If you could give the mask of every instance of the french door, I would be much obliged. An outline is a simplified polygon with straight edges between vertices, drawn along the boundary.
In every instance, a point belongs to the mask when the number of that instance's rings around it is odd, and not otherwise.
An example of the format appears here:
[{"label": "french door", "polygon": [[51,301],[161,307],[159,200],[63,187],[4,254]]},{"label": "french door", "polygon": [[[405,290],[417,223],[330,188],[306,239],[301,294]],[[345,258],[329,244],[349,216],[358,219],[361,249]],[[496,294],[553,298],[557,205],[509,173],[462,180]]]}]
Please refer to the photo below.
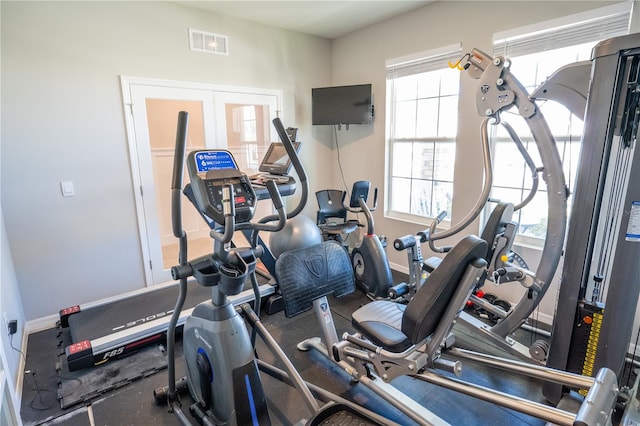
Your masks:
[{"label": "french door", "polygon": [[[278,114],[281,96],[280,91],[215,86],[191,83],[151,80],[122,77],[123,98],[125,106],[132,172],[136,196],[136,205],[147,286],[170,281],[170,268],[178,262],[178,248],[177,241],[172,232],[170,208],[170,185],[173,168],[173,159],[178,111],[189,111],[187,151],[218,148],[231,150],[241,170],[251,174],[256,169],[270,142],[276,139],[270,122]],[[189,259],[211,251],[213,242],[209,236],[209,228],[185,197],[183,201],[183,227],[187,233]],[[184,184],[188,183],[188,176],[185,172]],[[263,209],[269,209],[267,205],[258,205]]]}]

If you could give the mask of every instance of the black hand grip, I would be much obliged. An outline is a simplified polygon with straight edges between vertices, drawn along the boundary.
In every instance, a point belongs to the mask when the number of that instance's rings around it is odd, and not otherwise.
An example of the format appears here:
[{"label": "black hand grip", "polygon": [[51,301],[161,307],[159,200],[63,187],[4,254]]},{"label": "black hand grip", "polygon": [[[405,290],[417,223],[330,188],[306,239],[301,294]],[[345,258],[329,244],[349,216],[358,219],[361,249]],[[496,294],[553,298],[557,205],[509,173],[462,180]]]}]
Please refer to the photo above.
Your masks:
[{"label": "black hand grip", "polygon": [[406,249],[410,247],[414,247],[416,244],[416,238],[412,235],[408,235],[395,239],[393,244],[394,248],[398,251],[401,251]]},{"label": "black hand grip", "polygon": [[175,266],[171,268],[171,274],[173,279],[175,280],[179,280],[185,278],[187,278],[193,275],[193,269],[189,263],[185,263],[187,264]]},{"label": "black hand grip", "polygon": [[183,177],[184,160],[186,148],[189,117],[189,113],[185,111],[180,111],[178,115],[178,119],[176,137],[176,142],[174,154],[174,165],[172,179],[171,189],[182,189]]},{"label": "black hand grip", "polygon": [[447,217],[447,211],[441,211],[436,218],[437,223],[439,223]]},{"label": "black hand grip", "polygon": [[176,238],[185,238],[184,232],[182,227],[181,206],[180,200],[183,182],[184,166],[189,116],[188,112],[180,111],[178,115],[178,119],[175,150],[174,154],[173,171],[171,187],[171,199],[172,227],[173,233]]},{"label": "black hand grip", "polygon": [[266,186],[271,198],[273,204],[276,210],[277,210],[283,207],[283,204],[282,199],[278,190],[276,182],[273,180],[267,180],[266,182]]}]

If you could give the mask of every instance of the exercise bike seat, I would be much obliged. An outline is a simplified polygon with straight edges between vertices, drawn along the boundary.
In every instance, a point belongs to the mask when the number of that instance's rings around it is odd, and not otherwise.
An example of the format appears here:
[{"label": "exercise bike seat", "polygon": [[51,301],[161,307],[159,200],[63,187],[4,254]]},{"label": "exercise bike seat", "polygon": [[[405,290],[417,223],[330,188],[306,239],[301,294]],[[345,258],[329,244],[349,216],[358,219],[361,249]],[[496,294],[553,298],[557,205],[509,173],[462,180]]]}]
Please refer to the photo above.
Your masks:
[{"label": "exercise bike seat", "polygon": [[443,259],[441,263],[427,279],[407,305],[400,305],[392,301],[378,301],[372,302],[357,310],[352,315],[352,325],[365,337],[385,349],[396,353],[407,349],[412,345],[419,344],[433,333],[439,325],[459,286],[468,267],[472,265],[487,265],[483,258],[487,250],[487,242],[473,235],[469,235],[456,244]]}]

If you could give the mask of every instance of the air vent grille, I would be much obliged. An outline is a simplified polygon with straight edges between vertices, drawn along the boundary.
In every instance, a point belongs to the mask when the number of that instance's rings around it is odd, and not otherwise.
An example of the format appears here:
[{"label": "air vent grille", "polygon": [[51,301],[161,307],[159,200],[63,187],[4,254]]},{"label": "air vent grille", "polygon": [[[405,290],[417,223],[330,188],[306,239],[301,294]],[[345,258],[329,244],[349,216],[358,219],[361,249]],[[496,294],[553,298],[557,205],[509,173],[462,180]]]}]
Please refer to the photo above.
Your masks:
[{"label": "air vent grille", "polygon": [[194,29],[189,29],[190,50],[194,51],[205,52],[217,54],[228,55],[228,36],[217,34]]}]

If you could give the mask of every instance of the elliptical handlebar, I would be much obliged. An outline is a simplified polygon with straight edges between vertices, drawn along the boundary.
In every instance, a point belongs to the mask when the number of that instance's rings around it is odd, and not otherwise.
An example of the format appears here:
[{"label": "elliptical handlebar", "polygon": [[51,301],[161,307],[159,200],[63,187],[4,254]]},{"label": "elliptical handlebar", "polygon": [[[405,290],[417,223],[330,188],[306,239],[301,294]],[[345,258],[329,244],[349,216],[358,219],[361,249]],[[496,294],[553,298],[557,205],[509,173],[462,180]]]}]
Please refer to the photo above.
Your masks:
[{"label": "elliptical handlebar", "polygon": [[[275,232],[281,230],[285,225],[287,220],[296,216],[302,212],[307,203],[309,191],[309,185],[307,175],[294,146],[285,129],[280,118],[276,117],[272,121],[276,131],[291,161],[293,167],[298,177],[301,188],[301,196],[296,206],[290,211],[285,213],[283,204],[276,184],[272,181],[267,180],[266,185],[278,214],[266,216],[260,219],[257,224],[251,224],[251,226],[243,227],[240,229],[252,229],[250,244],[255,247],[257,245],[258,231],[263,231]],[[267,224],[278,219],[278,224],[274,225]]]},{"label": "elliptical handlebar", "polygon": [[180,248],[179,263],[184,263],[187,259],[187,236],[182,226],[181,201],[184,171],[184,159],[186,150],[186,146],[189,116],[188,112],[184,111],[180,111],[178,115],[176,142],[174,154],[173,174],[171,184],[171,206],[172,228],[174,236],[179,239]]},{"label": "elliptical handlebar", "polygon": [[[182,225],[181,201],[184,171],[184,166],[189,116],[188,112],[180,110],[178,117],[176,141],[171,188],[171,201],[172,227],[174,236],[179,239],[179,265],[187,264],[187,237]],[[167,345],[168,385],[165,392],[160,390],[154,391],[154,395],[164,393],[171,409],[175,412],[182,424],[189,424],[188,420],[181,408],[177,396],[175,370],[175,334],[178,320],[186,298],[187,278],[179,278],[179,294],[167,330]]]},{"label": "elliptical handlebar", "polygon": [[[271,224],[263,223],[261,219],[258,223],[250,223],[248,227],[256,231],[276,232],[284,228],[287,220],[287,216],[281,196],[277,188],[277,184],[272,180],[267,180],[265,185],[270,195],[273,204],[277,212],[277,216],[278,222],[275,224]],[[237,229],[243,229],[242,223]],[[255,244],[251,245],[255,247]]]},{"label": "elliptical handlebar", "polygon": [[275,117],[272,121],[278,135],[290,159],[294,169],[299,178],[299,182],[302,187],[301,196],[295,208],[291,211],[287,213],[287,220],[301,213],[306,205],[308,199],[309,187],[307,175],[294,146],[285,129],[279,117]]},{"label": "elliptical handlebar", "polygon": [[222,201],[224,216],[224,230],[222,234],[213,228],[210,232],[210,236],[215,240],[225,244],[231,241],[236,228],[235,217],[235,203],[233,202],[232,195],[234,191],[232,184],[223,185],[222,192]]}]

